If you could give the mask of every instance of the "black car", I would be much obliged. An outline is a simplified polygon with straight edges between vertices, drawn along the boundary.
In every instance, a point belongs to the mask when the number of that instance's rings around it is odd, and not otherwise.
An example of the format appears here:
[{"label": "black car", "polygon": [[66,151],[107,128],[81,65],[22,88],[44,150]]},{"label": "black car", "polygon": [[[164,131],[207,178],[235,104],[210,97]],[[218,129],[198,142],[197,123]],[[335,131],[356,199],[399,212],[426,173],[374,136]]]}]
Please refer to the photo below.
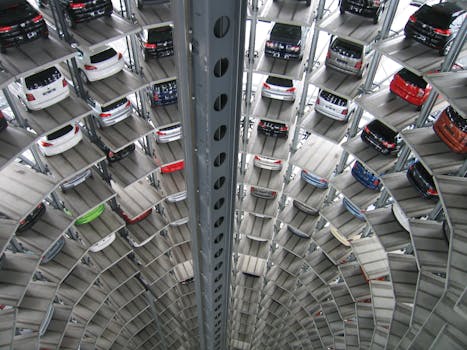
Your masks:
[{"label": "black car", "polygon": [[0,110],[0,132],[4,130],[8,127],[8,123],[2,112]]},{"label": "black car", "polygon": [[108,162],[111,163],[118,161],[130,155],[135,149],[135,145],[134,143],[117,152],[112,152],[110,149],[106,148],[104,149]]},{"label": "black car", "polygon": [[412,15],[410,17],[404,29],[405,36],[413,39],[425,45],[438,50],[440,55],[446,55],[449,51],[456,36],[463,22],[466,18],[466,11],[453,2],[443,2],[432,6],[425,4]]},{"label": "black car", "polygon": [[[45,204],[41,202],[38,206],[36,206],[30,214],[24,219],[19,222],[19,225],[17,229],[17,233],[20,233],[25,231],[33,226],[46,211],[46,206]],[[9,218],[6,214],[0,212],[0,218],[6,219],[10,219]]]},{"label": "black car", "polygon": [[398,141],[398,133],[387,126],[378,120],[375,119],[363,128],[361,135],[361,139],[379,152],[385,155],[393,154],[397,152],[399,148]]},{"label": "black car", "polygon": [[[306,5],[308,8],[311,4],[311,0],[302,0],[303,1],[307,2],[306,3]],[[278,0],[273,0],[273,2],[276,2]],[[297,0],[300,1],[302,1],[301,0]]]},{"label": "black car", "polygon": [[341,0],[340,5],[340,13],[344,14],[346,11],[360,16],[372,18],[374,24],[377,24],[384,9],[385,4],[387,0]]},{"label": "black car", "polygon": [[287,125],[283,123],[275,122],[267,120],[260,120],[257,127],[257,131],[267,136],[280,137],[282,137],[287,138],[289,129]]},{"label": "black car", "polygon": [[165,57],[174,55],[173,43],[172,26],[166,26],[160,27],[147,29],[143,29],[139,36],[142,52],[143,58],[145,61],[150,57]]},{"label": "black car", "polygon": [[434,198],[438,197],[438,193],[434,183],[433,178],[425,168],[419,161],[417,161],[410,164],[406,174],[409,181],[421,195],[425,198]]},{"label": "black car", "polygon": [[77,23],[86,22],[104,16],[110,17],[113,11],[113,8],[111,0],[58,0],[61,8],[64,14],[66,24],[71,28],[75,27]]},{"label": "black car", "polygon": [[25,0],[2,0],[0,3],[0,51],[5,54],[6,48],[19,45],[23,43],[32,41],[42,37],[47,39],[49,32],[42,14],[33,7]]},{"label": "black car", "polygon": [[176,80],[169,81],[155,84],[148,88],[148,93],[151,105],[152,106],[162,106],[177,103],[178,99],[177,87]]},{"label": "black car", "polygon": [[300,60],[303,54],[302,45],[303,34],[302,27],[298,26],[280,23],[275,23],[270,34],[269,40],[266,41],[265,46],[265,55],[267,56],[289,60]]}]

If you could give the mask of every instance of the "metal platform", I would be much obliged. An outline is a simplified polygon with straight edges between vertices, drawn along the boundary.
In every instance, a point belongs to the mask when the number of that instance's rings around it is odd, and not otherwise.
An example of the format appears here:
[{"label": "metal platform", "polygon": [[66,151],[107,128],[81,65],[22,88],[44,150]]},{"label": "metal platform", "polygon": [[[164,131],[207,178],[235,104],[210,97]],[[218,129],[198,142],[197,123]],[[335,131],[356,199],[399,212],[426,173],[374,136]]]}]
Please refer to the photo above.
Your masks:
[{"label": "metal platform", "polygon": [[[158,235],[161,230],[167,226],[167,220],[159,214],[153,211],[147,218],[137,223],[126,226],[131,236],[139,246],[145,246],[150,242],[155,243],[159,241],[156,236]],[[142,248],[137,247],[138,254]]]},{"label": "metal platform", "polygon": [[260,154],[268,157],[285,160],[288,157],[290,140],[291,142],[293,135],[293,130],[289,130],[289,138],[281,138],[266,136],[257,132],[256,123],[253,129],[249,138],[249,142],[247,147],[248,153],[255,154]]},{"label": "metal platform", "polygon": [[415,256],[407,254],[392,253],[388,253],[387,256],[389,264],[391,279],[395,300],[398,302],[412,303],[415,295],[417,277],[419,269],[417,263],[418,262]]},{"label": "metal platform", "polygon": [[[242,210],[248,212],[266,216],[271,218],[276,216],[276,213],[279,205],[277,199],[271,200],[266,200],[261,198],[257,198],[252,196],[248,193],[243,200],[243,205]],[[237,199],[236,205],[236,209],[239,210],[239,202]]]},{"label": "metal platform", "polygon": [[98,128],[97,133],[105,145],[109,147],[115,153],[119,151],[138,140],[140,138],[149,135],[154,132],[153,127],[146,121],[138,117],[134,113],[131,116],[116,124],[103,128]]},{"label": "metal platform", "polygon": [[170,224],[171,223],[185,218],[188,218],[189,214],[188,204],[186,200],[181,201],[172,203],[167,201],[165,201],[165,215]]},{"label": "metal platform", "polygon": [[148,156],[137,149],[128,156],[121,160],[109,164],[109,169],[113,180],[121,186],[126,187],[152,173],[156,168],[154,161]]},{"label": "metal platform", "polygon": [[435,133],[433,129],[429,127],[403,131],[401,135],[408,145],[430,174],[434,175],[452,173],[456,173],[465,161],[465,155],[454,153],[448,147]]},{"label": "metal platform", "polygon": [[152,28],[158,26],[168,25],[172,23],[171,8],[169,3],[165,3],[163,4],[152,5],[150,4],[144,4],[144,8],[140,10],[135,8],[134,15],[137,21],[144,29],[148,28]]},{"label": "metal platform", "polygon": [[0,137],[0,170],[8,165],[15,160],[15,158],[21,154],[28,149],[29,145],[34,141],[35,137],[32,133],[30,133],[25,130],[9,125],[5,130],[1,132]]},{"label": "metal platform", "polygon": [[284,190],[284,194],[285,194],[316,209],[320,207],[327,193],[327,189],[320,189],[307,183],[301,178],[300,174],[297,174],[290,183],[287,184]]},{"label": "metal platform", "polygon": [[100,149],[85,138],[82,141],[72,148],[60,154],[48,157],[45,157],[45,162],[54,176],[61,181],[63,181],[71,178],[75,175],[105,159],[105,155]]},{"label": "metal platform", "polygon": [[147,210],[153,207],[162,201],[162,196],[159,191],[157,191],[155,187],[151,186],[149,182],[145,179],[141,179],[123,189],[114,183],[113,186],[117,194],[117,200],[121,207],[131,219],[143,213]]},{"label": "metal platform", "polygon": [[92,169],[93,177],[88,179],[74,188],[61,193],[61,197],[63,200],[66,208],[70,210],[73,216],[78,217],[86,213],[93,208],[102,203],[103,203],[116,196],[115,192],[108,186],[106,182],[102,180],[96,171]]},{"label": "metal platform", "polygon": [[427,76],[426,79],[445,99],[465,118],[467,118],[467,94],[466,92],[467,88],[466,84],[467,76],[467,72],[463,71],[459,71],[457,72],[453,72],[439,73]]},{"label": "metal platform", "polygon": [[314,0],[308,8],[303,1],[294,2],[286,1],[275,1],[266,1],[264,5],[261,9],[258,15],[258,19],[260,20],[277,22],[295,25],[307,26],[311,26],[315,12],[316,4]]},{"label": "metal platform", "polygon": [[154,155],[155,163],[159,166],[161,166],[176,162],[184,159],[185,153],[184,155],[183,140],[177,140],[171,142],[165,143],[161,143],[153,142],[154,147]]},{"label": "metal platform", "polygon": [[[323,66],[316,70],[313,74],[310,81],[312,84],[322,89],[325,89],[337,95],[349,100],[353,99],[360,94],[360,87],[364,81],[363,78],[359,79],[354,76],[345,74],[334,70],[323,65]],[[362,75],[365,79],[366,74]]]},{"label": "metal platform", "polygon": [[89,247],[106,237],[112,233],[117,231],[124,227],[124,221],[114,212],[110,208],[106,206],[106,210],[97,218],[88,224],[82,225],[77,226],[76,228],[79,233],[82,240],[84,241],[85,245]]},{"label": "metal platform", "polygon": [[54,311],[50,322],[46,332],[40,339],[40,346],[45,347],[58,348],[61,342],[65,332],[65,329],[67,325],[72,311],[72,307],[59,304],[54,304]]},{"label": "metal platform", "polygon": [[164,195],[167,196],[185,191],[186,191],[186,183],[185,178],[184,171],[176,171],[176,172],[164,174],[158,174],[158,180]]},{"label": "metal platform", "polygon": [[286,168],[284,168],[280,171],[276,171],[264,169],[259,168],[253,165],[253,162],[250,162],[244,178],[244,183],[254,186],[271,189],[277,191],[281,191],[284,177]]},{"label": "metal platform", "polygon": [[343,139],[346,134],[348,127],[348,121],[343,122],[341,121],[335,120],[313,110],[304,118],[300,126],[307,131],[318,135],[338,145]]},{"label": "metal platform", "polygon": [[341,274],[352,298],[356,302],[364,300],[370,298],[370,291],[369,287],[359,263],[355,261],[339,265],[338,267]]},{"label": "metal platform", "polygon": [[151,119],[156,127],[161,127],[166,126],[177,123],[181,121],[180,113],[179,113],[177,104],[172,104],[172,105],[152,107],[149,111]]},{"label": "metal platform", "polygon": [[106,270],[125,257],[133,250],[131,248],[118,234],[112,244],[97,253],[89,252],[89,255],[94,263],[98,266],[100,271],[104,271]]},{"label": "metal platform", "polygon": [[148,83],[153,84],[157,82],[163,82],[172,80],[176,79],[177,73],[177,69],[175,65],[175,61],[173,57],[169,56],[156,59],[150,59],[145,62],[141,62],[142,74],[145,79]]},{"label": "metal platform", "polygon": [[0,255],[3,254],[3,253],[16,230],[19,224],[17,221],[13,220],[4,219],[0,219]]},{"label": "metal platform", "polygon": [[332,234],[329,227],[328,227],[314,233],[312,237],[313,239],[319,246],[324,252],[329,259],[336,265],[338,265],[346,261],[346,260],[352,252],[350,248],[344,245],[338,240]]},{"label": "metal platform", "polygon": [[274,220],[269,217],[263,217],[254,215],[249,213],[245,213],[240,225],[239,231],[240,233],[258,240],[271,240],[273,234]]},{"label": "metal platform", "polygon": [[331,260],[325,255],[323,251],[319,250],[315,250],[310,254],[308,254],[305,260],[311,268],[318,276],[323,282],[328,283],[336,279],[339,273],[337,266],[333,264]]},{"label": "metal platform", "polygon": [[[386,276],[390,273],[388,262],[384,249],[376,236],[364,238],[357,240],[355,240],[350,243],[354,254],[360,264],[361,268],[365,275],[365,279],[371,280]],[[392,285],[391,288],[391,293],[392,291]],[[373,295],[373,290],[371,294]]]},{"label": "metal platform", "polygon": [[294,228],[300,231],[306,235],[311,236],[315,227],[316,222],[320,216],[312,216],[304,213],[297,209],[290,203],[278,214],[278,219],[282,221],[287,225],[289,225]]},{"label": "metal platform", "polygon": [[301,96],[296,96],[295,102],[278,100],[262,96],[259,90],[256,94],[251,113],[251,116],[258,119],[262,118],[266,118],[270,120],[276,120],[290,125],[295,117],[296,112],[298,107],[298,102]]},{"label": "metal platform", "polygon": [[352,176],[347,170],[346,172],[338,175],[331,179],[331,185],[335,188],[341,193],[355,205],[362,210],[366,210],[368,206],[374,202],[379,195],[379,191],[372,190],[365,187]]}]

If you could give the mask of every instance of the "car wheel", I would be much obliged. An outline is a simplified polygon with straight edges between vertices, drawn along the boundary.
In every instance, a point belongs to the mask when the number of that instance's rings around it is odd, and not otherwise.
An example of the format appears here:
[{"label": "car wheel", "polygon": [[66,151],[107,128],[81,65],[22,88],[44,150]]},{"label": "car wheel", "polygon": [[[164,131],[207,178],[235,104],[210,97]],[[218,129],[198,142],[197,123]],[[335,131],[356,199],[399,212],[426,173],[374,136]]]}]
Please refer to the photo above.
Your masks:
[{"label": "car wheel", "polygon": [[68,11],[65,11],[64,13],[64,17],[66,25],[70,28],[74,28],[76,25],[72,20],[70,15]]},{"label": "car wheel", "polygon": [[453,40],[452,40],[448,42],[443,48],[439,50],[439,55],[444,56],[446,56],[449,52],[452,46]]},{"label": "car wheel", "polygon": [[87,84],[91,83],[90,82],[86,74],[83,70],[80,69],[79,72],[80,77],[83,83]]}]

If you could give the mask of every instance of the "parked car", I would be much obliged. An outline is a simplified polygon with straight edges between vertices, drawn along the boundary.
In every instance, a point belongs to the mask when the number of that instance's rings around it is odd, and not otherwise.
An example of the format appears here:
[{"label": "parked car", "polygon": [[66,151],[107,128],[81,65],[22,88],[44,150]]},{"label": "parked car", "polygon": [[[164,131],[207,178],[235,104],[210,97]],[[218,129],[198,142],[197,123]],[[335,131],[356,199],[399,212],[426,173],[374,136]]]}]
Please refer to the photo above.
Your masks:
[{"label": "parked car", "polygon": [[97,242],[90,247],[89,250],[94,253],[98,252],[103,250],[110,245],[111,245],[116,238],[116,236],[115,232],[113,232]]},{"label": "parked car", "polygon": [[101,127],[105,127],[113,125],[125,119],[131,115],[133,111],[132,103],[125,97],[114,102],[103,105],[101,105],[97,102],[93,100],[88,100],[88,103],[91,107],[93,111],[92,114],[96,118],[98,122]]},{"label": "parked car", "polygon": [[27,215],[27,217],[21,220],[17,229],[17,234],[25,231],[29,229],[45,214],[46,210],[46,205],[42,202],[34,208],[32,212]]},{"label": "parked car", "polygon": [[340,13],[343,14],[347,11],[360,16],[372,18],[374,24],[377,24],[386,5],[386,0],[341,0],[339,8],[340,8]]},{"label": "parked car", "polygon": [[385,155],[388,155],[397,153],[399,149],[399,137],[397,132],[391,129],[380,121],[375,119],[364,127],[361,133],[361,139],[366,143],[373,147],[377,151]]},{"label": "parked car", "polygon": [[442,55],[446,55],[449,51],[455,38],[459,31],[463,22],[466,18],[467,12],[454,2],[442,2],[432,5],[425,4],[414,13],[410,17],[404,28],[404,33],[407,38],[411,38],[422,44],[435,49]]},{"label": "parked car", "polygon": [[147,61],[150,57],[154,57],[158,58],[162,57],[173,56],[174,54],[173,41],[173,31],[171,26],[162,26],[164,27],[159,27],[147,29],[144,29],[140,32],[138,37],[140,42],[142,55],[144,60]]},{"label": "parked car", "polygon": [[297,236],[301,238],[306,238],[306,239],[310,238],[310,236],[299,230],[290,225],[287,225],[287,227],[288,231]]},{"label": "parked car", "polygon": [[174,221],[172,221],[168,224],[171,226],[181,226],[187,224],[189,221],[189,217],[185,217]]},{"label": "parked car", "polygon": [[176,123],[168,126],[157,129],[155,134],[156,138],[157,143],[166,143],[174,141],[181,139],[182,135],[182,128],[180,123]]},{"label": "parked car", "polygon": [[438,193],[436,188],[434,182],[432,175],[428,172],[420,161],[415,161],[410,164],[406,174],[409,181],[422,196],[427,199],[434,198],[438,198]]},{"label": "parked car", "polygon": [[8,86],[12,94],[17,97],[27,110],[39,110],[50,106],[63,100],[69,96],[70,90],[66,80],[60,71],[55,65],[39,72],[26,77],[19,78]]},{"label": "parked car", "polygon": [[123,55],[110,46],[105,45],[93,50],[88,50],[84,48],[78,48],[77,63],[79,70],[80,77],[84,83],[88,83],[109,77],[119,72],[123,69],[124,65]]},{"label": "parked car", "polygon": [[65,192],[70,190],[82,183],[84,182],[89,178],[93,178],[93,174],[91,170],[92,169],[88,169],[67,180],[60,185],[62,192]]},{"label": "parked car", "polygon": [[409,232],[410,230],[410,226],[409,221],[407,217],[400,206],[396,203],[398,202],[394,202],[391,207],[393,214],[396,219],[399,223],[405,230]]},{"label": "parked car", "polygon": [[250,194],[255,197],[264,199],[268,200],[273,199],[275,199],[277,195],[277,192],[272,190],[260,187],[252,186],[250,188]]},{"label": "parked car", "polygon": [[63,12],[66,24],[71,28],[75,28],[78,23],[87,22],[104,16],[111,17],[113,10],[113,8],[111,0],[58,0],[59,5]]},{"label": "parked car", "polygon": [[325,63],[326,67],[328,67],[343,73],[356,76],[357,78],[361,78],[368,63],[370,58],[373,54],[372,46],[366,46],[337,37],[331,41],[326,58]]},{"label": "parked car", "polygon": [[444,109],[434,124],[433,129],[440,139],[454,152],[463,154],[467,154],[467,120],[462,117],[452,106],[449,106]]},{"label": "parked car", "polygon": [[117,212],[120,217],[124,219],[124,220],[128,225],[137,223],[145,219],[151,214],[153,209],[151,208],[145,211],[141,214],[135,217],[130,217],[128,213],[124,211],[121,207],[118,207]]},{"label": "parked car", "polygon": [[297,200],[293,200],[293,206],[304,213],[312,216],[316,216],[319,214],[319,210],[315,208],[311,207],[311,206]]},{"label": "parked car", "polygon": [[320,89],[315,103],[314,109],[318,112],[330,118],[340,121],[347,121],[352,111],[352,105],[350,101],[346,99],[332,93],[326,90]]},{"label": "parked car", "polygon": [[344,197],[343,200],[343,204],[346,209],[354,216],[358,219],[362,221],[365,221],[364,211],[359,208],[351,202],[351,201]]},{"label": "parked car", "polygon": [[267,136],[280,137],[282,137],[287,138],[288,136],[289,127],[285,124],[283,123],[266,120],[261,119],[257,125],[257,129],[258,133],[261,133]]},{"label": "parked car", "polygon": [[182,160],[166,165],[160,167],[160,170],[162,174],[175,172],[176,171],[183,170],[184,168],[184,160]]},{"label": "parked car", "polygon": [[45,333],[49,325],[53,315],[54,311],[54,306],[53,302],[50,302],[49,307],[48,307],[44,317],[43,318],[40,325],[39,330],[39,336],[43,336]]},{"label": "parked car", "polygon": [[105,146],[103,150],[109,163],[112,163],[120,160],[128,156],[134,152],[136,147],[134,143],[117,152],[114,152]]},{"label": "parked car", "polygon": [[317,175],[305,170],[301,170],[301,177],[304,181],[313,186],[324,189],[328,188],[328,181],[327,179]]},{"label": "parked car", "polygon": [[281,100],[286,101],[294,101],[296,97],[296,88],[295,88],[292,80],[273,76],[269,76],[263,84],[261,93],[263,97],[267,97],[273,99]]},{"label": "parked car", "polygon": [[65,244],[65,238],[62,236],[47,250],[41,258],[40,263],[42,265],[46,264],[55,258],[60,252]]},{"label": "parked car", "polygon": [[17,46],[21,44],[35,40],[39,38],[47,38],[49,34],[48,29],[42,14],[33,7],[25,0],[5,0],[0,3],[0,52],[5,54],[8,47]]},{"label": "parked car", "polygon": [[374,190],[378,190],[381,185],[381,181],[378,176],[374,175],[373,173],[366,169],[362,163],[357,160],[354,164],[351,171],[352,176],[364,186],[367,188]]},{"label": "parked car", "polygon": [[282,170],[283,165],[283,161],[279,159],[276,159],[268,157],[261,155],[255,155],[253,165],[259,168],[274,171],[278,171]]},{"label": "parked car", "polygon": [[170,195],[166,197],[167,201],[171,203],[174,203],[185,200],[187,197],[187,192],[186,190],[184,191],[173,194]]},{"label": "parked car", "polygon": [[42,152],[46,156],[51,156],[59,154],[64,152],[72,148],[78,144],[82,139],[82,132],[77,122],[73,124],[69,124],[62,128],[45,136],[40,138],[38,145]]},{"label": "parked car", "polygon": [[281,23],[275,23],[270,33],[269,39],[265,42],[265,55],[267,56],[289,60],[300,60],[303,55],[303,50],[302,46],[305,40],[304,33],[301,26],[299,26]]},{"label": "parked car", "polygon": [[83,225],[91,222],[98,218],[105,210],[105,204],[102,203],[81,216],[75,221],[75,225]]},{"label": "parked car", "polygon": [[151,105],[152,106],[162,106],[177,103],[178,99],[177,96],[177,85],[176,80],[169,81],[155,84],[148,88],[148,93]]},{"label": "parked car", "polygon": [[395,74],[390,84],[390,91],[403,99],[408,102],[419,107],[421,107],[427,99],[430,92],[432,88],[423,78],[404,68]]},{"label": "parked car", "polygon": [[4,130],[8,127],[8,123],[3,113],[2,112],[1,110],[0,112],[0,132]]}]

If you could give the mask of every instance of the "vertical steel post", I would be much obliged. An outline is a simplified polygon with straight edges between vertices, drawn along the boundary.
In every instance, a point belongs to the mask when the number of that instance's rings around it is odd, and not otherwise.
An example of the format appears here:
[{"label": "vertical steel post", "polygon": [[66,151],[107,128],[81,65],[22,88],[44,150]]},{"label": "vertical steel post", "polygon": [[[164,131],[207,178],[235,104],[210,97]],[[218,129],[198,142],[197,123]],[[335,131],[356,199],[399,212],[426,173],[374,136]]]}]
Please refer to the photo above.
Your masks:
[{"label": "vertical steel post", "polygon": [[173,0],[174,36],[176,61],[179,68],[179,108],[182,114],[185,150],[185,165],[193,174],[187,178],[188,202],[190,210],[190,221],[198,318],[200,348],[204,350],[225,349],[227,345],[227,327],[231,272],[231,260],[240,117],[241,113],[241,84],[243,69],[243,55],[246,9],[246,1],[228,0],[201,0],[195,1]]}]

